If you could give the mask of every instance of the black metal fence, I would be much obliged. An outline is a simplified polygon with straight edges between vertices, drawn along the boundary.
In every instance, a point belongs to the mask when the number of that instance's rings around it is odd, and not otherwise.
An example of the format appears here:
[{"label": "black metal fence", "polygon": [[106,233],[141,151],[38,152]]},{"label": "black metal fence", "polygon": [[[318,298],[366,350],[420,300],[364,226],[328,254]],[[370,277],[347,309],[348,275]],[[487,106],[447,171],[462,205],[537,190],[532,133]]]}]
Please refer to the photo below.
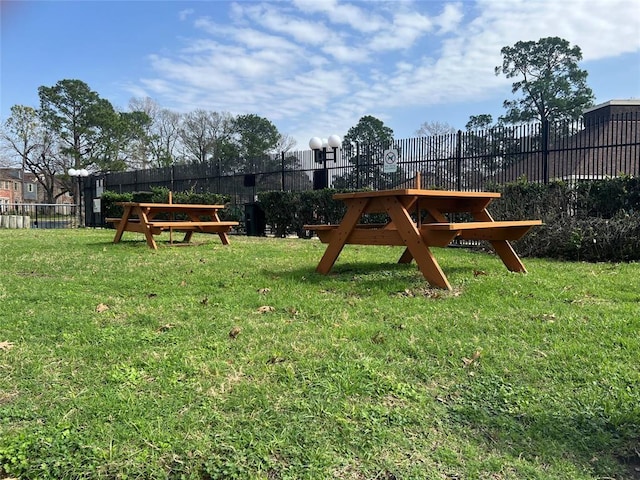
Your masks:
[{"label": "black metal fence", "polygon": [[69,228],[77,226],[83,221],[78,218],[78,211],[76,205],[70,204],[30,204],[17,204],[3,205],[0,209],[0,228],[10,228],[14,229],[31,228],[50,229]]},{"label": "black metal fence", "polygon": [[[262,169],[226,172],[214,163],[179,165],[163,168],[114,173],[90,177],[85,184],[84,197],[88,199],[97,198],[103,189],[121,193],[148,190],[152,187],[164,187],[174,191],[213,192],[228,195],[234,208],[255,202],[257,192],[275,190],[300,191],[326,187],[341,189],[369,188],[374,189],[395,188],[413,186],[416,173],[420,171],[422,188],[481,191],[494,184],[510,183],[525,177],[528,181],[545,183],[555,180],[573,181],[595,179],[625,175],[640,176],[640,115],[635,112],[573,123],[555,124],[543,123],[455,133],[447,135],[413,138],[374,144],[343,144],[334,159],[331,151],[322,157],[310,150],[269,155],[248,163],[262,165]],[[85,211],[88,226],[101,223],[100,215],[92,212],[88,205]],[[397,160],[394,171],[385,165],[385,156],[389,154]]]}]

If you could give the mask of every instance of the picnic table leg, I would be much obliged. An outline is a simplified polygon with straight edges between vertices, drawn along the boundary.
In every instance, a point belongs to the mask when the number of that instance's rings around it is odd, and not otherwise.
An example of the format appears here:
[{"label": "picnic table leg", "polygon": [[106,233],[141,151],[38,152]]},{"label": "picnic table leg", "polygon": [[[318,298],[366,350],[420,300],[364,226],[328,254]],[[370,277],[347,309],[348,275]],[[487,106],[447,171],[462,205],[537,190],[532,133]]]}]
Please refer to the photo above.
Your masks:
[{"label": "picnic table leg", "polygon": [[[426,219],[428,223],[435,222],[439,222],[446,223],[448,220],[443,214],[438,211],[431,208],[426,208],[427,214]],[[398,261],[398,263],[411,263],[413,259],[413,256],[407,247]],[[419,202],[416,202],[416,212],[418,228],[420,228],[421,224],[423,223],[420,217],[422,212]]]},{"label": "picnic table leg", "polygon": [[[509,242],[505,240],[488,241],[492,246],[494,250],[501,259],[506,267],[513,272],[519,272],[526,273],[526,268]],[[494,221],[492,217],[488,211],[485,209],[483,210],[472,214],[475,220],[480,221]]]},{"label": "picnic table leg", "polygon": [[219,232],[218,235],[223,245],[229,245],[230,243],[228,235],[226,232]]},{"label": "picnic table leg", "polygon": [[411,263],[413,259],[413,256],[408,248],[405,248],[405,249],[398,261],[398,263]]},{"label": "picnic table leg", "polygon": [[322,258],[321,259],[316,269],[317,273],[326,274],[330,271],[341,252],[349,236],[352,232],[362,215],[369,200],[367,199],[355,199],[348,202],[348,208],[343,219],[338,227],[334,232]]},{"label": "picnic table leg", "polygon": [[125,206],[123,212],[121,219],[117,226],[116,231],[113,242],[114,244],[120,242],[127,223],[131,215],[132,206]]},{"label": "picnic table leg", "polygon": [[403,254],[401,258],[406,258],[410,254],[416,261],[421,272],[430,285],[444,289],[451,290],[451,286],[441,268],[429,248],[424,242],[420,233],[416,225],[411,218],[409,213],[401,204],[396,197],[389,197],[384,199],[385,207],[392,221],[397,228],[399,233],[407,247],[409,254]]},{"label": "picnic table leg", "polygon": [[151,249],[157,250],[157,245],[154,238],[153,239],[153,234],[149,225],[149,219],[146,212],[141,208],[137,208],[138,216],[142,225],[144,226],[144,232],[147,244]]},{"label": "picnic table leg", "polygon": [[[223,245],[230,245],[229,238],[226,232],[219,232],[218,235]],[[215,221],[219,222],[221,221],[217,212],[217,210],[214,210],[211,216]]]}]

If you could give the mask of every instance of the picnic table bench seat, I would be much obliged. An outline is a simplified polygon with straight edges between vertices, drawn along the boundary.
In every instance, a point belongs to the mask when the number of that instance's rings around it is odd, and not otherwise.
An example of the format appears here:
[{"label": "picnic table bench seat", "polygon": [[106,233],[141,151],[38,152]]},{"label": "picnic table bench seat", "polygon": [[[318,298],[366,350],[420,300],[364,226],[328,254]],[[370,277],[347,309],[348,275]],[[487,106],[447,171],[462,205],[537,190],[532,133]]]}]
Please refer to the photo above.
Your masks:
[{"label": "picnic table bench seat", "polygon": [[520,221],[488,221],[484,222],[430,223],[421,224],[420,229],[423,232],[448,232],[455,231],[457,237],[466,240],[485,240],[489,241],[498,240],[504,240],[515,241],[521,238],[534,226],[542,225],[542,220],[524,220]]},{"label": "picnic table bench seat", "polygon": [[[141,220],[137,218],[132,219],[128,219],[127,224],[127,230],[132,232],[145,233],[147,227],[139,221]],[[104,220],[108,223],[112,223],[116,229],[118,228],[120,223],[123,219],[115,217],[113,218],[108,217]],[[150,228],[152,235],[157,235],[161,233],[162,229],[158,227],[152,227]]]},{"label": "picnic table bench seat", "polygon": [[[422,223],[419,228],[422,235],[430,246],[446,246],[457,237],[466,240],[484,240],[488,241],[501,240],[509,240],[514,241],[519,239],[523,236],[534,226],[543,224],[540,220],[526,220],[522,221],[502,221],[442,223]],[[396,246],[404,246],[404,241],[394,226],[387,224],[358,224],[350,234],[346,243],[367,245],[372,244]],[[339,225],[335,224],[326,224],[324,225],[304,225],[305,230],[314,230],[322,243],[330,243]]]},{"label": "picnic table bench seat", "polygon": [[[205,227],[211,231],[211,227],[218,227],[222,231],[228,231],[233,227],[238,226],[240,222],[232,221],[190,221],[152,220],[147,223],[152,228],[157,228],[163,230],[171,229],[172,228],[178,230],[197,230],[201,227]],[[107,218],[104,220],[108,223],[112,223],[116,226],[123,220],[120,218]],[[141,223],[138,218],[128,219],[128,223]]]},{"label": "picnic table bench seat", "polygon": [[201,226],[211,230],[211,227],[218,227],[223,231],[228,231],[233,227],[239,225],[239,222],[231,221],[169,221],[161,220],[163,221],[149,220],[149,226],[163,229],[167,229],[171,228],[179,230],[191,229],[198,230]]}]

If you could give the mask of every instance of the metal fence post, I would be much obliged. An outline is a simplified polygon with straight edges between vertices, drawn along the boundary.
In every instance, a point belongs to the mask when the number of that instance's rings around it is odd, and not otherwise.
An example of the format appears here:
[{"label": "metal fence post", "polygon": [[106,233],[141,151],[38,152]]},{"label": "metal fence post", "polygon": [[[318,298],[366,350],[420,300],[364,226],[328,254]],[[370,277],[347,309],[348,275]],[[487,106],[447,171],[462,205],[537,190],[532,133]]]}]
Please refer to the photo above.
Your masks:
[{"label": "metal fence post", "polygon": [[462,133],[459,129],[456,136],[456,186],[457,190],[462,190],[462,174],[461,170],[462,152]]},{"label": "metal fence post", "polygon": [[542,123],[542,149],[543,159],[542,157],[543,165],[543,180],[544,184],[548,184],[549,180],[548,164],[549,158],[549,119],[544,119]]},{"label": "metal fence post", "polygon": [[281,153],[281,191],[285,191],[285,153],[283,150]]}]

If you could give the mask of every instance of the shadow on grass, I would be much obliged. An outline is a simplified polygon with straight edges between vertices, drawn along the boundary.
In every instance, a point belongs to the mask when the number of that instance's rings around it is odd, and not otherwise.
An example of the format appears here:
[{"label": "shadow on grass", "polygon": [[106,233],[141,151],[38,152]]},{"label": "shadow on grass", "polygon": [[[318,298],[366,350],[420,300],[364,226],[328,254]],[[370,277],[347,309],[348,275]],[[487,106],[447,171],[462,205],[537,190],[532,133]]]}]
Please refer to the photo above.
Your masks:
[{"label": "shadow on grass", "polygon": [[538,463],[556,464],[562,461],[572,462],[579,469],[602,478],[640,480],[640,417],[637,405],[623,404],[617,411],[607,413],[605,405],[591,402],[587,405],[582,405],[569,399],[537,399],[533,389],[511,385],[496,376],[480,377],[460,386],[457,393],[450,398],[450,414],[457,423],[474,431],[487,442],[480,441],[481,445],[491,444],[502,453]]},{"label": "shadow on grass", "polygon": [[[350,291],[367,292],[373,295],[380,292],[390,294],[408,295],[435,297],[445,296],[449,291],[431,287],[417,267],[415,263],[409,264],[370,262],[360,262],[345,262],[334,266],[328,274],[324,275],[316,272],[314,268],[305,267],[290,269],[277,269],[263,268],[261,272],[265,275],[271,277],[288,277],[297,279],[303,278],[306,283],[323,288]],[[460,267],[447,268],[447,274],[458,273],[473,275],[471,269]]]}]

